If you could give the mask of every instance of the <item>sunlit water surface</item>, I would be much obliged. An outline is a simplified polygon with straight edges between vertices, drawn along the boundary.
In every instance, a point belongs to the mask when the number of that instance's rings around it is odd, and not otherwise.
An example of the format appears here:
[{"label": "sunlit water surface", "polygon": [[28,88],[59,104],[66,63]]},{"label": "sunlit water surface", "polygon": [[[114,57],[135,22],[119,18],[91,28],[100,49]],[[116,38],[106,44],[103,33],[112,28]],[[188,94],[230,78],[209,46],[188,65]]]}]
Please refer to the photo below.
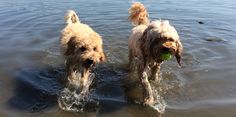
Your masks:
[{"label": "sunlit water surface", "polygon": [[[128,72],[127,68],[128,56],[127,40],[132,26],[127,20],[128,14],[127,10],[133,1],[117,0],[100,0],[96,1],[78,0],[65,1],[61,0],[1,0],[0,5],[0,88],[0,117],[71,117],[75,116],[80,117],[84,116],[113,117],[140,117],[157,116],[157,113],[151,109],[135,104],[128,104],[124,96],[123,80],[127,77]],[[162,82],[162,88],[165,92],[162,96],[167,104],[166,111],[162,116],[169,117],[235,117],[236,101],[236,71],[236,19],[236,2],[233,0],[224,0],[220,1],[214,0],[150,0],[148,1],[141,1],[147,8],[150,14],[151,20],[160,19],[167,19],[178,31],[184,47],[183,62],[183,68],[178,68],[176,61],[172,60],[164,63],[161,70]],[[65,25],[63,17],[65,12],[70,9],[75,10],[79,15],[81,22],[88,24],[103,37],[104,47],[107,58],[107,62],[98,66],[96,70],[96,84],[95,95],[99,100],[99,108],[97,112],[83,113],[78,114],[61,110],[58,106],[57,101],[57,92],[63,88],[61,84],[64,71],[64,60],[60,54],[59,37],[60,31]]]}]

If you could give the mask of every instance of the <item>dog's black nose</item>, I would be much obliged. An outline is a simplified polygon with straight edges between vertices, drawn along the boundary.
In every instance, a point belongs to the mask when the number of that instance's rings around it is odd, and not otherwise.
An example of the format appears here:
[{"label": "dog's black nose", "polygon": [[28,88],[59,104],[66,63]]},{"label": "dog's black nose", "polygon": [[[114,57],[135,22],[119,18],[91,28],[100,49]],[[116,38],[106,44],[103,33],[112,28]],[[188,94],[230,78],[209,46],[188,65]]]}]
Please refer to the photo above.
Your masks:
[{"label": "dog's black nose", "polygon": [[87,65],[90,66],[94,64],[94,61],[90,59],[87,59],[86,62]]},{"label": "dog's black nose", "polygon": [[169,52],[170,50],[170,48],[163,47],[162,50],[165,52]]}]

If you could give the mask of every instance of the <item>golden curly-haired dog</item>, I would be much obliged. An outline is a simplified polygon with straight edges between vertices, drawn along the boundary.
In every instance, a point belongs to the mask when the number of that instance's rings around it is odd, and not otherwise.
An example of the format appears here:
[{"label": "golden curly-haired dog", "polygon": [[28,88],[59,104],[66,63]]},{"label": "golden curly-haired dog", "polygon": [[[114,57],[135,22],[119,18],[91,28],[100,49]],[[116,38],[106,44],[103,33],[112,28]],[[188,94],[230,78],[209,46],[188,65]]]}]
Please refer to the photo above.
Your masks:
[{"label": "golden curly-haired dog", "polygon": [[131,70],[134,70],[134,67],[137,67],[138,75],[139,78],[143,88],[143,103],[146,104],[152,104],[154,100],[152,89],[149,80],[160,81],[160,79],[158,75],[160,70],[160,67],[164,60],[160,59],[163,52],[169,52],[176,57],[178,63],[181,67],[180,61],[181,59],[181,55],[183,48],[181,43],[177,32],[174,27],[169,24],[169,21],[165,20],[161,21],[162,20],[158,20],[150,22],[148,17],[148,13],[146,9],[143,4],[137,2],[133,4],[129,10],[130,15],[129,19],[135,27],[132,30],[130,35],[128,44],[129,48],[129,61],[131,68]]},{"label": "golden curly-haired dog", "polygon": [[78,17],[74,11],[73,10],[69,10],[66,14],[65,16],[65,20],[67,24],[63,30],[61,31],[61,35],[60,39],[61,45],[62,54],[63,54],[66,60],[66,72],[68,79],[68,83],[73,85],[78,86],[81,88],[86,85],[86,81],[87,82],[90,75],[91,69],[96,63],[99,63],[105,60],[105,56],[103,52],[103,48],[102,45],[103,45],[101,36],[93,30],[87,25],[80,22]]}]

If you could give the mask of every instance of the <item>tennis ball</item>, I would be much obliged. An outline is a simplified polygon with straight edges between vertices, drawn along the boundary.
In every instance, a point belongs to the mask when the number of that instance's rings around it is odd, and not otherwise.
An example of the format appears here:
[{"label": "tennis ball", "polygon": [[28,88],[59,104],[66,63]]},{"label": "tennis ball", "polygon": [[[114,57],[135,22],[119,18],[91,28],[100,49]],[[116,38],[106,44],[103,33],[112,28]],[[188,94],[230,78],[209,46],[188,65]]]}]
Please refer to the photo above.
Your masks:
[{"label": "tennis ball", "polygon": [[172,57],[171,53],[169,52],[165,53],[163,53],[160,58],[163,60],[170,60]]}]

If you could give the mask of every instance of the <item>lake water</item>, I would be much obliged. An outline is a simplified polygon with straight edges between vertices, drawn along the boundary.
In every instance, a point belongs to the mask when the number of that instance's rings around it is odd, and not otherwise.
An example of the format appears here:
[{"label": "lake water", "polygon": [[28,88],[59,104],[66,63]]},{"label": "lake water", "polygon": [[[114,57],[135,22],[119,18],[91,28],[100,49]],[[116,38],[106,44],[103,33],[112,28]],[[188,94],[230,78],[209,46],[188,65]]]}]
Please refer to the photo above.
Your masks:
[{"label": "lake water", "polygon": [[[81,117],[85,116],[112,117],[150,117],[159,115],[155,111],[136,104],[128,104],[124,96],[124,90],[122,81],[126,78],[128,72],[127,68],[128,56],[127,40],[132,27],[128,19],[128,9],[133,1],[119,0],[100,0],[96,1],[78,0],[72,0],[68,1],[64,0],[1,0],[0,5],[0,112],[0,117]],[[236,0],[223,0],[221,1],[213,0],[146,0],[141,2],[148,8],[151,20],[160,19],[167,19],[173,25],[179,33],[184,47],[183,62],[183,68],[179,69],[175,60],[168,61],[161,68],[162,83],[167,92],[162,95],[167,105],[166,110],[162,117],[236,117],[236,47]],[[78,14],[81,22],[88,24],[97,32],[103,36],[104,48],[108,59],[106,63],[100,65],[96,71],[97,77],[97,85],[95,91],[95,95],[99,98],[100,106],[98,112],[80,113],[65,112],[58,107],[57,100],[57,93],[62,87],[60,78],[63,77],[64,69],[63,65],[64,61],[60,53],[59,39],[60,31],[65,25],[63,17],[65,12],[70,9],[75,10]]]}]

